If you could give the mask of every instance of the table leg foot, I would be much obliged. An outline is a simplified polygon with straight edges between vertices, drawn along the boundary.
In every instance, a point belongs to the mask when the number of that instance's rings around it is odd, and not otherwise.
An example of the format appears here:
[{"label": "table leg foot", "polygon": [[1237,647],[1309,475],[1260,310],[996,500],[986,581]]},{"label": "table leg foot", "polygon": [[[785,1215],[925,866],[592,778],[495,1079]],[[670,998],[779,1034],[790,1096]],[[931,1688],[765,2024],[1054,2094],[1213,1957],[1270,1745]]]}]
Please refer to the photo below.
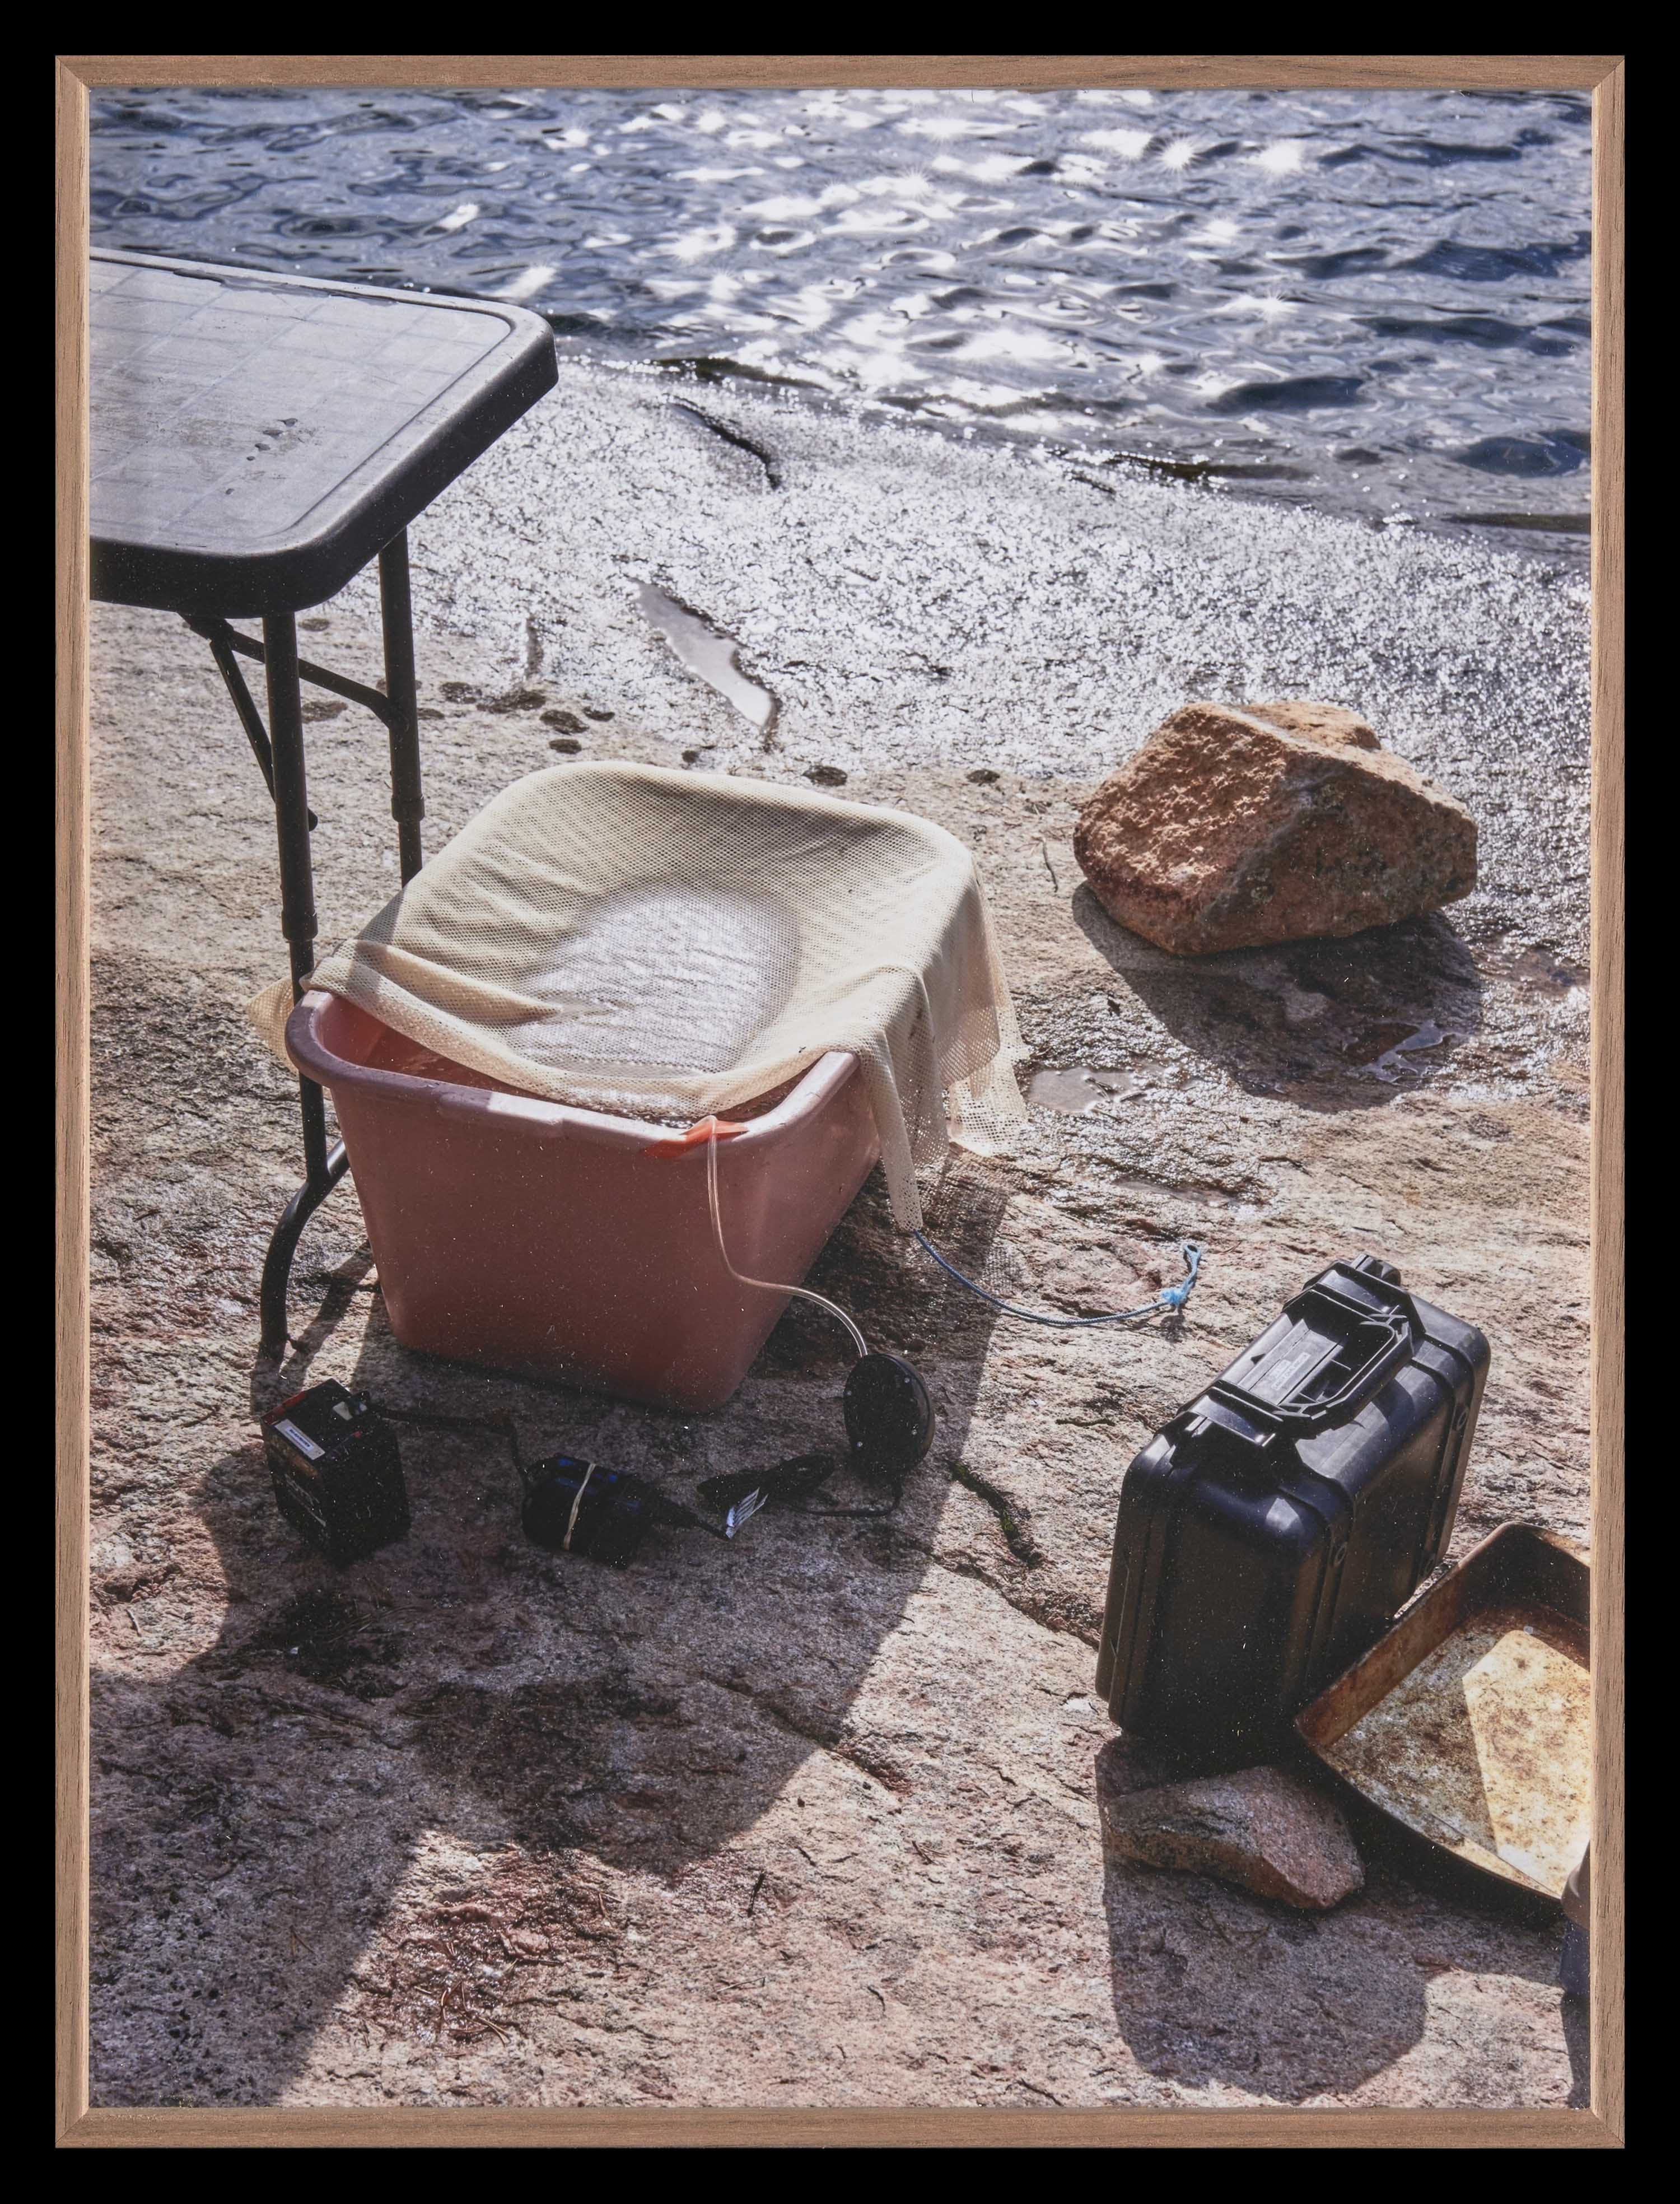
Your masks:
[{"label": "table leg foot", "polygon": [[343,1142],[335,1143],[326,1156],[322,1176],[306,1182],[290,1200],[273,1233],[265,1258],[261,1284],[261,1345],[263,1354],[279,1360],[287,1345],[287,1306],[289,1278],[297,1245],[306,1222],[345,1174],[348,1160]]}]

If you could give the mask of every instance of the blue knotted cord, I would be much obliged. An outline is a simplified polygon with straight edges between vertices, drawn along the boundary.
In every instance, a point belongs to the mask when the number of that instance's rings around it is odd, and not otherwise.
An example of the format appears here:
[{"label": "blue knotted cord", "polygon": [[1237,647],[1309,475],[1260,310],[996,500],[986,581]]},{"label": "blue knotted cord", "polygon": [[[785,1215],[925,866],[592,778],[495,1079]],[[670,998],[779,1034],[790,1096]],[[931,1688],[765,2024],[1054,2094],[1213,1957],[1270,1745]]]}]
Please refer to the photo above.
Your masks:
[{"label": "blue knotted cord", "polygon": [[1024,1309],[1005,1301],[959,1271],[921,1231],[913,1235],[944,1270],[973,1295],[1010,1318],[1053,1328],[1080,1328],[1127,1323],[1182,1309],[1197,1282],[1204,1252],[1200,1244],[1189,1241],[1180,1244],[1188,1275],[1180,1285],[1162,1289],[1151,1302],[1134,1310],[1080,1317],[1061,1316]]}]

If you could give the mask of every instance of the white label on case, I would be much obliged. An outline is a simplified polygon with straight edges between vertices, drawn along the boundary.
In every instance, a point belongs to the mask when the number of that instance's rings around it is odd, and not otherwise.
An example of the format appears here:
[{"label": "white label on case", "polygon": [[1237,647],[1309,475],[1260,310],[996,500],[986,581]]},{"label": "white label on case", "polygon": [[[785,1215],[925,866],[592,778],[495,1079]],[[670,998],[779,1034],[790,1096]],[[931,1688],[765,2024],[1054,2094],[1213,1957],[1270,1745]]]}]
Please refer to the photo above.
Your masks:
[{"label": "white label on case", "polygon": [[282,1419],[273,1428],[289,1441],[307,1460],[313,1461],[322,1458],[326,1450],[311,1439],[289,1420]]}]

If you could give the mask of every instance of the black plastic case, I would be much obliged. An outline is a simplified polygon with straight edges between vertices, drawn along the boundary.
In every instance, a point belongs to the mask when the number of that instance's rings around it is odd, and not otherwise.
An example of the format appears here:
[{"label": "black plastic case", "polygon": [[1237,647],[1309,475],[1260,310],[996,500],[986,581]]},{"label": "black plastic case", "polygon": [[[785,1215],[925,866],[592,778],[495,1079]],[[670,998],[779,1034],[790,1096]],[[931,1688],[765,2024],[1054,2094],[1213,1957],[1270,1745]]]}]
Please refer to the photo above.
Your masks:
[{"label": "black plastic case", "polygon": [[1136,1456],[1123,1482],[1098,1662],[1097,1686],[1116,1723],[1180,1757],[1233,1766],[1276,1751],[1298,1709],[1368,1648],[1446,1550],[1485,1384],[1489,1348],[1482,1332],[1403,1291],[1394,1267],[1369,1256],[1334,1265],[1314,1279],[1252,1345]]}]

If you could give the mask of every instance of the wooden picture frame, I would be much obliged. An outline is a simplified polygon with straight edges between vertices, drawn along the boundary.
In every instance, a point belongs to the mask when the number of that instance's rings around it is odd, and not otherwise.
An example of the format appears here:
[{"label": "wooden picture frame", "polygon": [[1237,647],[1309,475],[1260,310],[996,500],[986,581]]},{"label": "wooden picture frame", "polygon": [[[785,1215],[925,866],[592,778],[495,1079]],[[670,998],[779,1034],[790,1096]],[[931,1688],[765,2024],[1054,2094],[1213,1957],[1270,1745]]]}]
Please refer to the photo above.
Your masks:
[{"label": "wooden picture frame", "polygon": [[[56,2141],[72,2146],[1060,2146],[1620,2147],[1624,2141],[1624,62],[1618,56],[58,56],[56,74]],[[1305,87],[1590,91],[1593,101],[1591,1324],[1594,1711],[1591,2110],[825,2110],[88,2108],[89,833],[86,258],[88,233],[88,90],[107,86]]]}]

